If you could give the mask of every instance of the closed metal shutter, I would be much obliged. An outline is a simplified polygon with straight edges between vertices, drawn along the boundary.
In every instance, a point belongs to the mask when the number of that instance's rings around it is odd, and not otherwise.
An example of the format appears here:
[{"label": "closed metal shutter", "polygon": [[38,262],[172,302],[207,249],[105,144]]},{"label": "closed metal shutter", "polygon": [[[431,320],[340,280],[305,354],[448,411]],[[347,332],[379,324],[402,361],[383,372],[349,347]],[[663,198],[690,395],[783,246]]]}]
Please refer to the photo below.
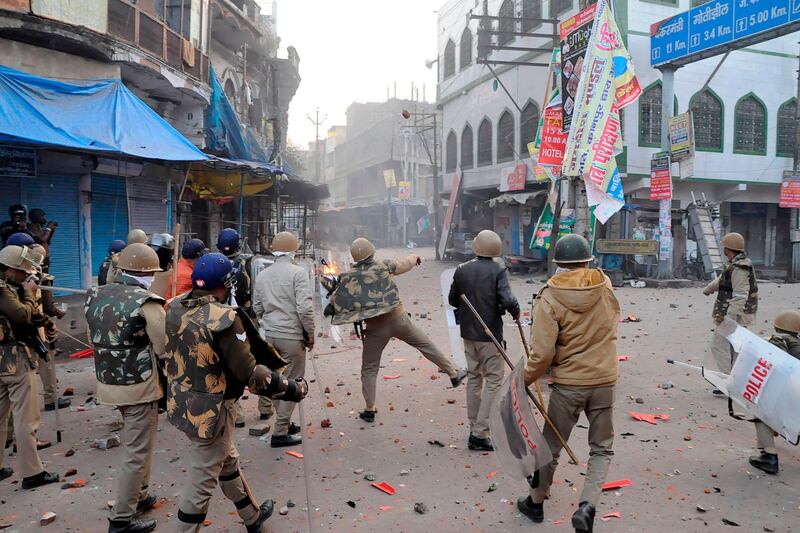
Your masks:
[{"label": "closed metal shutter", "polygon": [[98,175],[92,175],[91,192],[91,211],[92,223],[91,227],[92,247],[92,272],[95,276],[107,253],[109,243],[115,239],[125,240],[129,231],[126,181],[125,177]]},{"label": "closed metal shutter", "polygon": [[50,248],[50,273],[56,277],[56,285],[69,288],[81,288],[81,272],[79,228],[79,176],[41,176],[33,179],[25,179],[22,184],[24,202],[29,209],[40,208],[46,212],[48,220],[56,221],[59,225],[54,234]]},{"label": "closed metal shutter", "polygon": [[0,180],[0,223],[9,219],[8,214],[8,207],[15,204],[23,203],[22,200],[20,186],[21,178],[15,177],[2,177]]},{"label": "closed metal shutter", "polygon": [[142,229],[148,234],[168,232],[167,225],[167,205],[166,200],[167,184],[161,181],[137,177],[127,179],[128,200],[130,220],[130,227]]}]

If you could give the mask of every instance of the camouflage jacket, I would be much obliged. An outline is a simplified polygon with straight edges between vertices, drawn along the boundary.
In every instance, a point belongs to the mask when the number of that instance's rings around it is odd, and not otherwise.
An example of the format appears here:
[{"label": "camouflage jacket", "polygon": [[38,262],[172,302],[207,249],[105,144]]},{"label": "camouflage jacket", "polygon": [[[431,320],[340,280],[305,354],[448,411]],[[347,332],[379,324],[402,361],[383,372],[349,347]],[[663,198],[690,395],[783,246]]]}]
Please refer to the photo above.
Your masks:
[{"label": "camouflage jacket", "polygon": [[26,330],[39,313],[39,306],[32,294],[24,294],[21,298],[16,288],[0,280],[0,377],[13,375],[17,373],[20,361],[26,361],[31,369],[37,368],[36,356],[24,339],[30,332]]},{"label": "camouflage jacket", "polygon": [[[751,261],[745,254],[739,254],[732,259],[725,267],[719,278],[718,292],[712,315],[713,319],[718,323],[722,321],[728,314],[734,294],[741,290],[747,290],[746,300],[742,309],[743,315],[755,315],[758,307],[758,289],[756,279],[755,270]],[[736,268],[746,272],[748,277],[747,288],[734,287],[733,273]]]},{"label": "camouflage jacket", "polygon": [[191,291],[184,296],[172,299],[167,306],[166,327],[167,340],[165,369],[169,382],[167,406],[168,419],[177,428],[193,438],[209,439],[216,437],[225,421],[221,416],[227,383],[226,367],[223,359],[217,351],[214,335],[233,326],[236,318],[235,308],[219,303],[211,294],[197,297]]},{"label": "camouflage jacket", "polygon": [[341,276],[338,286],[331,298],[334,310],[332,324],[337,325],[350,323],[368,319],[383,315],[400,306],[401,302],[398,290],[394,280],[394,275],[397,268],[397,262],[390,260],[376,260],[372,257],[363,261],[353,264],[351,270]]},{"label": "camouflage jacket", "polygon": [[84,307],[91,342],[95,352],[96,379],[102,384],[122,386],[141,383],[149,379],[155,371],[144,317],[138,313],[142,305],[149,301],[164,302],[162,298],[150,292],[136,280],[122,272],[111,284],[90,289]]},{"label": "camouflage jacket", "polygon": [[797,335],[785,333],[775,333],[769,338],[769,342],[794,357],[800,360],[800,339]]}]

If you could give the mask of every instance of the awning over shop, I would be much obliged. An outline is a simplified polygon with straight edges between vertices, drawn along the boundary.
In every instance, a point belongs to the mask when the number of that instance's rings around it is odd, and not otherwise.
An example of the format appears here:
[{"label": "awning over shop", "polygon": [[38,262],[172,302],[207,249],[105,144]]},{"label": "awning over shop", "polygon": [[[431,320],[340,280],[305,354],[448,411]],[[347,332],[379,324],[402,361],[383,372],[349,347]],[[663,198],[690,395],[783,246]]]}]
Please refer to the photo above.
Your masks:
[{"label": "awning over shop", "polygon": [[33,75],[6,67],[0,66],[0,142],[58,147],[111,154],[118,154],[163,161],[201,161],[208,158],[176,130],[129,90],[118,80],[96,80],[74,83],[67,83]]},{"label": "awning over shop", "polygon": [[488,200],[489,206],[493,207],[499,203],[507,203],[512,205],[516,204],[520,205],[524,205],[527,201],[547,194],[547,190],[540,190],[536,191],[532,191],[517,193],[505,193]]},{"label": "awning over shop", "polygon": [[252,196],[270,188],[277,177],[282,175],[282,169],[268,163],[230,159],[211,156],[207,161],[192,164],[187,177],[187,187],[200,199],[224,199],[236,196]]}]

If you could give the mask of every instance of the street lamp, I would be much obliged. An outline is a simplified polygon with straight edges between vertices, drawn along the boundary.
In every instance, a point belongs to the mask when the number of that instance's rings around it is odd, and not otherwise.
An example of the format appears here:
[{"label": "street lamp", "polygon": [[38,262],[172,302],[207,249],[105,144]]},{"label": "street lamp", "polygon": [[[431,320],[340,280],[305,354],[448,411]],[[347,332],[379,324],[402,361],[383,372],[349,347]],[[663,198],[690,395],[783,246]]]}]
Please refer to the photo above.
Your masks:
[{"label": "street lamp", "polygon": [[[437,117],[437,113],[429,113],[413,112],[403,109],[401,115],[406,121],[414,116],[414,122],[413,127],[419,136],[433,168],[433,184],[434,188],[433,209],[433,223],[434,245],[436,252],[436,259],[441,260],[438,243],[440,239],[439,214],[440,200],[440,185],[438,167],[438,156]],[[424,133],[433,130],[433,135],[434,141],[432,155],[424,135]],[[430,119],[433,123],[425,123]]]}]

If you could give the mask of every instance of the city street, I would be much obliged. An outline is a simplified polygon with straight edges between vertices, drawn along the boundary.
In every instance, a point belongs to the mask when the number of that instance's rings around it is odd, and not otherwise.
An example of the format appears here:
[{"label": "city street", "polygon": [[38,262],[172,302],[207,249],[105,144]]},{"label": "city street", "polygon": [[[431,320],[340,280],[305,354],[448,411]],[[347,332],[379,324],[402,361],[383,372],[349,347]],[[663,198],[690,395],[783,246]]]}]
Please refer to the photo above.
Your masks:
[{"label": "city street", "polygon": [[[545,523],[536,526],[516,511],[516,498],[526,493],[526,483],[506,476],[491,454],[466,450],[467,428],[464,388],[451,389],[448,378],[406,345],[393,341],[384,353],[378,387],[378,415],[374,426],[359,420],[356,413],[363,407],[359,377],[360,342],[346,337],[341,347],[329,338],[318,339],[316,349],[321,386],[331,391],[322,399],[317,384],[312,382],[304,406],[303,447],[275,449],[247,432],[260,424],[254,395],[244,400],[248,427],[236,430],[235,440],[247,479],[257,500],[276,499],[276,511],[267,528],[275,532],[338,531],[389,532],[568,531],[582,482],[584,466],[569,465],[563,454],[550,499],[545,505]],[[608,480],[630,479],[629,487],[605,492],[598,509],[597,531],[725,531],[738,525],[741,531],[792,531],[800,516],[800,450],[778,438],[781,474],[772,478],[747,465],[755,440],[753,425],[729,418],[725,400],[711,395],[711,388],[697,373],[665,363],[669,357],[700,365],[710,336],[712,297],[703,297],[700,286],[683,289],[625,288],[616,289],[623,316],[634,315],[642,321],[619,324],[619,354],[629,358],[621,363],[615,415],[615,454]],[[65,482],[22,492],[18,475],[0,483],[0,528],[8,532],[37,530],[40,516],[52,510],[58,517],[42,530],[96,532],[107,530],[108,501],[115,497],[121,448],[93,450],[93,440],[116,434],[118,417],[110,407],[92,407],[96,380],[91,358],[59,363],[60,387],[74,387],[73,409],[61,412],[65,442],[56,445],[53,413],[43,413],[39,437],[53,441],[54,446],[41,452],[47,470],[62,474],[77,469]],[[148,516],[158,519],[158,532],[175,528],[178,494],[186,480],[185,437],[161,417],[150,487],[162,500]],[[455,264],[433,262],[433,249],[421,249],[425,264],[397,280],[407,312],[445,351],[449,349],[439,287],[439,273]],[[800,285],[761,283],[758,321],[752,330],[763,336],[771,332],[771,319],[782,309],[797,306]],[[204,531],[243,530],[232,505],[217,488]],[[542,276],[513,276],[511,285],[523,308],[529,310],[531,294],[540,288]],[[569,441],[582,462],[588,458],[584,416]],[[522,354],[516,329],[508,317],[505,332],[513,359]],[[632,419],[630,411],[670,416],[654,425]],[[391,496],[371,486],[368,475],[397,489]],[[332,428],[320,427],[327,400]],[[62,489],[61,483],[86,479],[83,487]],[[277,511],[290,500],[295,503],[283,517]],[[6,465],[17,468],[17,458],[7,454]],[[425,503],[426,514],[415,513],[415,503]],[[378,257],[406,253],[401,250],[379,253]],[[287,455],[287,451],[305,453],[304,459]],[[315,378],[309,363],[306,379]],[[306,513],[307,489],[311,510]],[[615,512],[619,517],[599,518]]]}]

